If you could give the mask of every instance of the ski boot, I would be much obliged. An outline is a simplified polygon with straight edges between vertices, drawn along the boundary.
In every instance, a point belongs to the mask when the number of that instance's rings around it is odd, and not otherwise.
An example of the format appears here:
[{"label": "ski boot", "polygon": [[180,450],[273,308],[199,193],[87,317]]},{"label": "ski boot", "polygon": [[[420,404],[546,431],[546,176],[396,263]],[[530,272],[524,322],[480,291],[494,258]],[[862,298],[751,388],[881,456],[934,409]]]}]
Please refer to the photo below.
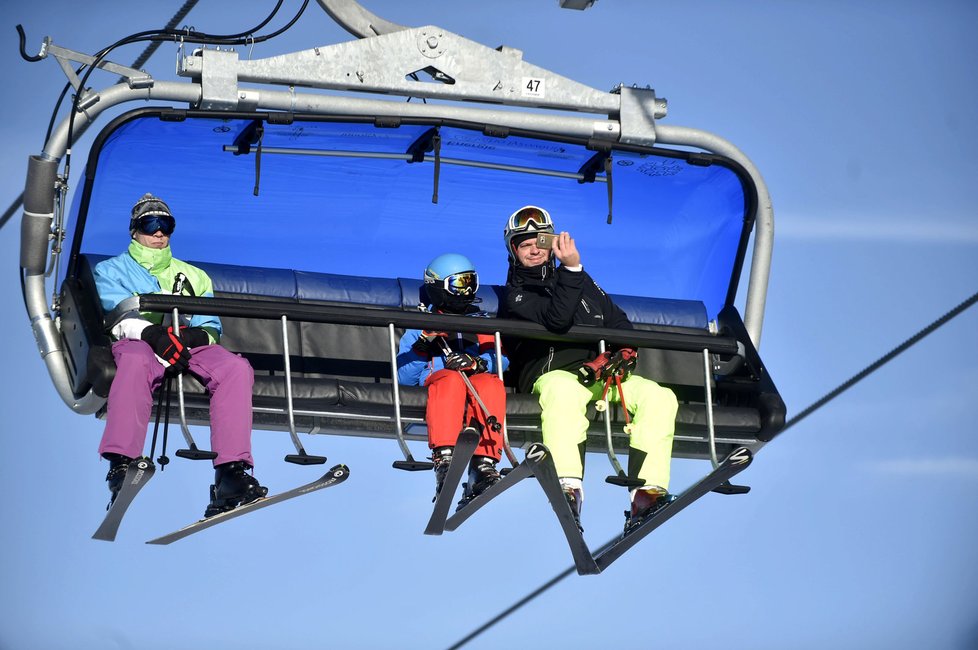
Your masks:
[{"label": "ski boot", "polygon": [[435,502],[440,493],[446,478],[452,458],[454,448],[450,446],[442,446],[434,449],[432,455],[433,467],[436,483],[436,490],[432,502]]},{"label": "ski boot", "polygon": [[122,487],[128,468],[133,459],[121,454],[113,453],[106,453],[102,456],[110,462],[110,467],[105,479],[111,494],[109,502],[106,509],[109,510],[114,503]]},{"label": "ski boot", "polygon": [[205,518],[229,511],[237,507],[254,501],[267,495],[268,490],[264,487],[251,475],[246,472],[251,468],[245,461],[236,461],[215,466],[215,483],[210,486],[211,501],[205,511]]},{"label": "ski boot", "polygon": [[468,480],[463,485],[463,496],[457,505],[456,512],[501,480],[501,476],[496,467],[497,460],[484,456],[477,456],[472,459],[468,472]]},{"label": "ski boot", "polygon": [[665,489],[654,486],[650,486],[636,489],[632,498],[631,509],[624,512],[626,519],[623,536],[632,532],[637,528],[648,518],[653,515],[660,509],[675,500],[677,496],[669,494]]},{"label": "ski boot", "polygon": [[577,486],[580,485],[580,480],[568,479],[561,479],[561,485],[564,496],[572,512],[575,523],[582,534],[584,531],[581,521],[581,513],[583,502],[583,488]]}]

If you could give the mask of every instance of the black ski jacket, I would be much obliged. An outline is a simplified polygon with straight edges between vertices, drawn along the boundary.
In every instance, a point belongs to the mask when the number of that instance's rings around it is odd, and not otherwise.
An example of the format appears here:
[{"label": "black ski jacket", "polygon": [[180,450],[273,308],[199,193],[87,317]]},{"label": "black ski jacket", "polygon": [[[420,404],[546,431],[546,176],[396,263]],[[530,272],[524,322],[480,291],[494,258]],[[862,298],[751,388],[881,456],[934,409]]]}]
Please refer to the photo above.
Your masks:
[{"label": "black ski jacket", "polygon": [[[534,321],[557,333],[564,333],[574,325],[585,325],[625,329],[634,329],[625,314],[585,271],[573,272],[546,264],[537,268],[511,267],[506,286],[506,297],[499,316]],[[583,363],[597,357],[597,344],[569,343],[521,339],[506,342],[508,353],[519,392],[530,392],[533,384],[539,376],[552,370],[566,370],[576,373]]]}]

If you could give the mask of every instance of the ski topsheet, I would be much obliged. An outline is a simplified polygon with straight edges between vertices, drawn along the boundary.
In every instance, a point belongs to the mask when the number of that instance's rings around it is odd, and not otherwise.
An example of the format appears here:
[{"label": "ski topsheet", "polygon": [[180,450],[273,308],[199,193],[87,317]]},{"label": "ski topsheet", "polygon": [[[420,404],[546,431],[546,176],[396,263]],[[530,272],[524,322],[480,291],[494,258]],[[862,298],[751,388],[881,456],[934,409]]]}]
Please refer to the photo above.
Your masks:
[{"label": "ski topsheet", "polygon": [[460,504],[455,514],[448,518],[443,529],[449,531],[454,531],[465,521],[495,497],[524,479],[532,475],[532,467],[524,461],[515,467],[498,482],[491,486],[480,495]]},{"label": "ski topsheet", "polygon": [[579,575],[595,574],[600,572],[577,524],[570,506],[564,496],[550,452],[544,444],[534,443],[527,451],[524,464],[529,464],[540,485],[548,499],[569,545]]},{"label": "ski topsheet", "polygon": [[445,529],[447,516],[454,499],[458,486],[468,467],[470,461],[480,439],[480,433],[473,427],[466,427],[460,433],[457,439],[447,475],[440,491],[436,496],[435,502],[431,516],[424,531],[425,535],[441,535]]},{"label": "ski topsheet", "polygon": [[155,466],[149,457],[139,457],[129,463],[121,488],[100,526],[93,535],[93,539],[105,541],[114,541],[123,518],[128,508],[140,490],[153,476],[155,472]]},{"label": "ski topsheet", "polygon": [[640,525],[599,554],[595,559],[598,570],[602,571],[654,530],[704,495],[713,490],[749,466],[753,457],[749,449],[742,447],[733,452],[716,467],[712,472],[680,494],[675,500],[662,507]]},{"label": "ski topsheet", "polygon": [[234,509],[193,523],[169,534],[147,541],[147,544],[165,545],[184,538],[213,526],[260,509],[300,496],[340,484],[348,478],[349,470],[346,466],[341,464],[333,467],[317,480],[287,491],[268,497],[262,498]]}]

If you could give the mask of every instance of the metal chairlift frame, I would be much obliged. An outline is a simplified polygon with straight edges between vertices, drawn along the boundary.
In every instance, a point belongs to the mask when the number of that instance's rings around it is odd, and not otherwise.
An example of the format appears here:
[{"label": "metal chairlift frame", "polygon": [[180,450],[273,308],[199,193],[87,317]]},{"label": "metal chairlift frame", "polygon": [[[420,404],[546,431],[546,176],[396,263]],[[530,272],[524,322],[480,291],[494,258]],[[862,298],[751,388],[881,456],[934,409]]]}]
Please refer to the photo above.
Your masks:
[{"label": "metal chairlift frame", "polygon": [[[159,81],[142,72],[104,61],[96,65],[126,80],[98,91],[83,89],[69,62],[94,64],[95,58],[63,48],[46,38],[39,57],[54,56],[81,97],[74,119],[74,133],[109,109],[127,102],[148,100],[185,103],[190,107],[215,111],[275,111],[287,114],[373,115],[379,118],[441,118],[481,123],[499,130],[526,129],[559,137],[585,138],[599,146],[671,144],[695,148],[724,156],[741,165],[757,189],[755,236],[743,323],[754,346],[759,348],[773,245],[773,209],[765,182],[751,160],[731,143],[707,131],[658,123],[666,114],[666,103],[650,88],[619,86],[605,93],[523,61],[522,51],[504,46],[492,49],[432,25],[412,28],[384,21],[352,0],[318,0],[325,12],[359,39],[264,59],[240,60],[236,51],[206,48],[186,53],[181,43],[177,71],[190,82]],[[58,320],[58,305],[47,303],[46,282],[60,262],[67,180],[57,174],[60,162],[70,147],[68,117],[54,129],[41,154],[30,157],[25,194],[20,258],[25,301],[39,350],[59,395],[70,408],[81,414],[95,413],[105,401],[92,392],[74,394],[64,358]],[[308,92],[307,88],[446,100],[466,103],[410,103]],[[283,316],[289,430],[299,458],[312,463],[296,437],[289,371],[288,337]],[[703,349],[711,461],[717,464],[712,418],[710,351]],[[415,463],[405,442],[396,380],[391,384],[395,403],[397,438],[407,463]],[[624,474],[613,453],[609,419],[606,415],[608,453],[617,477]],[[183,412],[183,390],[179,385],[181,422],[187,442],[192,445]],[[439,83],[420,83],[411,79],[423,71]],[[527,111],[499,110],[498,105],[522,107]],[[391,338],[391,362],[394,373],[396,346]],[[507,439],[506,454],[516,463]]]}]

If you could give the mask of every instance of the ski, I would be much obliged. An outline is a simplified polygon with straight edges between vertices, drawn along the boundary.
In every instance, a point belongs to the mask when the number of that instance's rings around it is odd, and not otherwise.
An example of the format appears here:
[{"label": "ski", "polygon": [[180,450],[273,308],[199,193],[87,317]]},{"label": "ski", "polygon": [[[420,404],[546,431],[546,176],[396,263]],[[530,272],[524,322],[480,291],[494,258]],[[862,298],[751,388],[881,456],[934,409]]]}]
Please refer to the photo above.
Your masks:
[{"label": "ski", "polygon": [[107,541],[114,541],[123,518],[128,508],[140,490],[153,476],[155,472],[155,466],[150,458],[140,457],[131,461],[128,465],[121,489],[107,512],[101,525],[93,535],[92,539]]},{"label": "ski", "polygon": [[565,499],[550,452],[544,444],[534,443],[527,451],[524,464],[529,464],[557,517],[571,551],[578,574],[583,575],[596,574],[600,572],[577,524],[570,506]]},{"label": "ski", "polygon": [[456,512],[445,523],[444,529],[448,531],[454,531],[465,521],[490,501],[517,483],[532,475],[532,470],[529,464],[524,461],[516,466],[499,481],[478,496],[465,501],[460,502]]},{"label": "ski", "polygon": [[480,433],[474,427],[465,427],[458,436],[449,466],[448,473],[440,491],[437,495],[431,516],[424,531],[425,535],[440,535],[444,532],[450,507],[454,499],[459,484],[467,469],[472,456],[480,440]]},{"label": "ski", "polygon": [[698,499],[721,485],[750,465],[753,457],[749,449],[742,447],[735,450],[715,468],[712,472],[680,494],[675,500],[667,504],[653,514],[632,531],[614,543],[596,557],[597,568],[602,571],[650,533]]},{"label": "ski", "polygon": [[265,497],[222,513],[200,520],[169,534],[147,541],[146,544],[166,545],[216,525],[260,509],[303,495],[338,485],[348,478],[350,471],[345,465],[340,464],[333,467],[317,480],[311,482],[288,491]]}]

